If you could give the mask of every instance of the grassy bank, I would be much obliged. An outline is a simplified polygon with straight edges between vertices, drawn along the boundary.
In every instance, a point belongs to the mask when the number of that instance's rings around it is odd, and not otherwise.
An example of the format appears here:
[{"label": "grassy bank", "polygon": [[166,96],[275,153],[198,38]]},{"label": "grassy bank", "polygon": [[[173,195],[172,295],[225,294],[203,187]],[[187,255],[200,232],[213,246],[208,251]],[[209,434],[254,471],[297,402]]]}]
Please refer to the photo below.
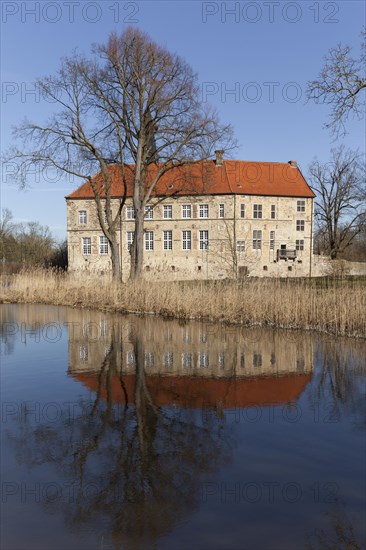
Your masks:
[{"label": "grassy bank", "polygon": [[242,281],[170,282],[158,283],[144,282],[120,284],[114,283],[107,278],[85,275],[77,277],[52,271],[34,270],[10,276],[3,276],[1,280],[1,301],[6,302],[38,303],[93,308],[118,312],[149,313],[184,319],[201,319],[248,325],[311,329],[341,335],[366,337],[366,278],[353,279],[299,280],[250,279]]}]

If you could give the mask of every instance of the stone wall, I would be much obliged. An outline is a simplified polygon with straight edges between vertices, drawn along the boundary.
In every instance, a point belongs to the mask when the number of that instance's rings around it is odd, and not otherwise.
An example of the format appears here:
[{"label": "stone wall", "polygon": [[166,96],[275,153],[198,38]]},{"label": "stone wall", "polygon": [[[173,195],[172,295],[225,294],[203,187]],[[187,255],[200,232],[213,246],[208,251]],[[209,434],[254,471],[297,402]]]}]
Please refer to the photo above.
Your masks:
[{"label": "stone wall", "polygon": [[[312,212],[312,199],[285,197],[217,195],[178,197],[153,205],[153,218],[145,220],[145,230],[153,232],[153,250],[144,252],[144,268],[147,278],[160,280],[173,279],[221,279],[239,276],[253,276],[292,277],[309,275],[310,263]],[[68,242],[70,271],[87,271],[108,272],[111,268],[110,254],[101,254],[100,239],[102,235],[97,216],[95,202],[91,199],[68,199]],[[127,235],[134,230],[134,221],[127,218],[127,209],[132,203],[129,198],[123,210],[121,223],[117,233],[122,259],[124,280],[128,278],[130,269],[130,254],[128,248]],[[164,250],[164,231],[172,231],[172,250]],[[191,250],[183,250],[183,231],[191,231]],[[200,231],[208,231],[209,246],[208,250],[200,244]],[[91,254],[83,254],[83,237],[91,238]],[[254,231],[262,231],[260,249],[254,249]],[[182,213],[184,205],[191,205],[191,217],[183,218]],[[172,219],[164,217],[165,206],[171,206]],[[80,211],[87,211],[87,223],[80,223]],[[119,203],[116,198],[112,202],[112,215],[116,214]],[[200,217],[201,208],[208,205],[208,217]],[[262,217],[255,218],[256,205],[260,205]],[[287,257],[286,252],[279,257],[277,250],[295,251]],[[298,201],[303,201],[305,211],[298,211]],[[304,227],[298,228],[299,221]]]}]

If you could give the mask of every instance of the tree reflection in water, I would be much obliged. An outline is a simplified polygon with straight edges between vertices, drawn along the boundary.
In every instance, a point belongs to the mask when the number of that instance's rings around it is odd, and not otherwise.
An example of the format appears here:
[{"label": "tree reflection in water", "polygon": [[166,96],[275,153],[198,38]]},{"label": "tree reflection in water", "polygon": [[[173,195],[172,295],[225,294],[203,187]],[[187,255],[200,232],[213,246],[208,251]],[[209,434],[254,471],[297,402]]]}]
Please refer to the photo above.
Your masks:
[{"label": "tree reflection in water", "polygon": [[[125,385],[121,367],[117,362],[117,340],[112,329],[111,342],[98,374],[98,387],[92,402],[81,399],[70,418],[69,410],[57,423],[34,425],[26,415],[22,424],[20,437],[14,440],[21,458],[29,467],[52,462],[69,484],[68,498],[59,499],[52,495],[44,504],[50,512],[61,507],[68,525],[72,528],[104,522],[98,529],[108,540],[112,540],[115,548],[138,548],[150,545],[191,513],[198,503],[200,496],[199,488],[204,476],[229,459],[229,449],[222,434],[224,420],[216,415],[200,415],[197,411],[157,407],[146,383],[143,348],[138,336],[134,337],[135,371],[134,405],[128,404],[131,400]],[[125,403],[114,403],[112,397],[112,379],[117,374]]]},{"label": "tree reflection in water", "polygon": [[308,535],[307,540],[309,550],[362,550],[363,546],[361,542],[356,539],[353,525],[347,514],[346,510],[344,506],[338,505],[326,514],[330,525],[330,529],[316,529],[314,534]]},{"label": "tree reflection in water", "polygon": [[310,397],[314,407],[327,409],[327,422],[333,423],[338,422],[345,416],[352,414],[354,427],[362,430],[366,429],[366,404],[364,396],[364,380],[366,372],[365,353],[365,345],[363,341],[343,339],[343,340],[328,339],[320,336],[317,348],[317,357],[316,362],[320,362],[320,369],[317,369],[317,375],[312,385],[312,390]]}]

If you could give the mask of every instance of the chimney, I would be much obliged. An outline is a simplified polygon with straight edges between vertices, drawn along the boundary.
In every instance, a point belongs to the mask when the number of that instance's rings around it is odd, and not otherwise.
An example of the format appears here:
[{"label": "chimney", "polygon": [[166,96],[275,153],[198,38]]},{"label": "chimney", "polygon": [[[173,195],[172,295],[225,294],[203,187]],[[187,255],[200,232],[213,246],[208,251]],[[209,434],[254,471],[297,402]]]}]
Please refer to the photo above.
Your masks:
[{"label": "chimney", "polygon": [[215,150],[216,160],[216,166],[223,166],[223,158],[224,150]]},{"label": "chimney", "polygon": [[288,161],[288,163],[291,167],[296,168],[297,168],[297,161],[295,160],[292,160]]}]

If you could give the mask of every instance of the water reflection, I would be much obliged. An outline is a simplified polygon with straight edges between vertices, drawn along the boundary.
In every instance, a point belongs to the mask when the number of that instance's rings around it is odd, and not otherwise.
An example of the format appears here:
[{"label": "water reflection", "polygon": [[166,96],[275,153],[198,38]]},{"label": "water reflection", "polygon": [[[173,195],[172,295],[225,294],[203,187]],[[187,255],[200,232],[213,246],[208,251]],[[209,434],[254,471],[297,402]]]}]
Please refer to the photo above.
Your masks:
[{"label": "water reflection", "polygon": [[101,366],[113,346],[118,371],[112,371],[109,390],[113,401],[134,403],[134,391],[139,371],[144,371],[145,383],[157,406],[173,404],[188,408],[197,407],[218,407],[229,408],[256,404],[279,403],[296,400],[310,379],[313,368],[313,351],[312,338],[308,335],[288,338],[286,333],[239,329],[207,324],[182,324],[149,319],[107,318],[101,315],[84,312],[83,325],[85,331],[75,330],[69,342],[69,373],[93,390],[98,388]]},{"label": "water reflection", "polygon": [[[151,318],[135,318],[111,315],[106,313],[37,306],[5,306],[2,311],[4,353],[14,353],[18,343],[56,343],[67,335],[68,377],[76,383],[78,397],[69,402],[65,394],[61,415],[36,421],[33,415],[20,414],[16,428],[9,432],[8,439],[15,449],[17,460],[28,468],[51,467],[57,472],[57,492],[62,485],[62,498],[52,490],[41,502],[48,513],[62,513],[69,530],[76,531],[86,525],[115,548],[151,548],[202,506],[201,485],[234,459],[236,442],[233,430],[228,429],[226,412],[231,409],[296,403],[306,390],[313,410],[331,401],[339,412],[353,411],[356,425],[361,422],[360,407],[361,393],[358,381],[365,373],[362,344],[349,344],[341,348],[332,341],[299,332],[249,330],[197,323],[181,323]],[[306,538],[306,532],[300,528],[302,539]]]}]

